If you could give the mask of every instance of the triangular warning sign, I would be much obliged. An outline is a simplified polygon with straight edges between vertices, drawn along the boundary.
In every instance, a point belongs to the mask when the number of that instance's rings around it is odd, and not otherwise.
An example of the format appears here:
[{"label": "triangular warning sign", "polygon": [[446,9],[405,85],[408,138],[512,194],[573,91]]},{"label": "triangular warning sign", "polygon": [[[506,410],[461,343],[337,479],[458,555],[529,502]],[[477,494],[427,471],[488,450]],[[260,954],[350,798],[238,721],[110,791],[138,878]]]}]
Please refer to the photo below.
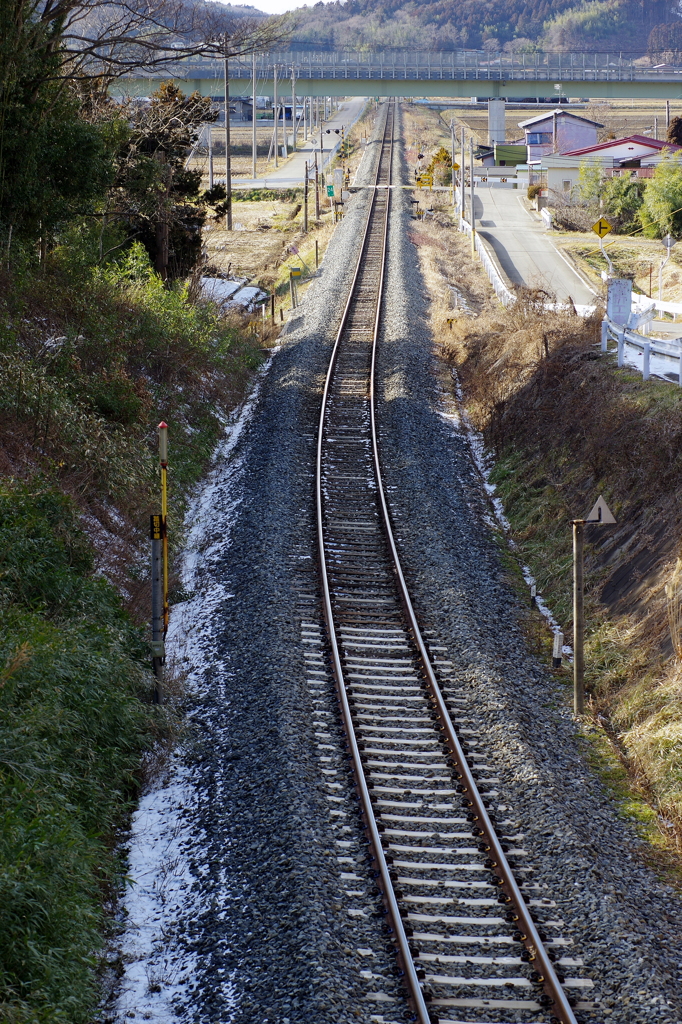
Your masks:
[{"label": "triangular warning sign", "polygon": [[586,522],[590,523],[595,522],[606,525],[616,524],[616,521],[601,495],[588,515]]}]

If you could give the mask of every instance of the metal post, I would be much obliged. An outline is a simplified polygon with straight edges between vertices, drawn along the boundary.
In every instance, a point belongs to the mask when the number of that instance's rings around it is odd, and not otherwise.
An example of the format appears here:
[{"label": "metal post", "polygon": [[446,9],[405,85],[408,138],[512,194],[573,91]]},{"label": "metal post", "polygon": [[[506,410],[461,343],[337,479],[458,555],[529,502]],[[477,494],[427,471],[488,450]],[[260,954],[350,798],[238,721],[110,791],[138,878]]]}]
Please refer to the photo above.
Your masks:
[{"label": "metal post", "polygon": [[168,547],[167,524],[167,476],[168,454],[168,426],[163,420],[158,427],[159,456],[161,479],[161,516],[162,538],[163,570],[163,616],[164,636],[167,631],[169,614],[168,595]]},{"label": "metal post", "polygon": [[670,126],[670,100],[666,100],[666,128],[667,130]]},{"label": "metal post", "polygon": [[[224,56],[225,120],[226,171],[226,229],[232,231],[232,196],[231,173],[231,151],[230,128],[229,89],[229,80],[228,55]],[[227,49],[227,40],[225,40],[225,46]]]},{"label": "metal post", "polygon": [[294,279],[290,270],[290,279],[289,277],[290,290],[291,306],[292,310],[296,308]]},{"label": "metal post", "polygon": [[303,101],[303,117],[304,139],[304,144],[308,139],[308,124],[309,120],[308,116],[309,98],[310,97],[304,96]]},{"label": "metal post", "polygon": [[275,162],[275,168],[278,168],[278,109],[277,86],[277,66],[274,64],[273,77],[273,131]]},{"label": "metal post", "polygon": [[[315,255],[316,269],[320,268],[319,267],[319,246],[318,239],[315,239]],[[680,363],[682,367],[682,354],[680,359]],[[680,378],[682,384],[682,375]]]},{"label": "metal post", "polygon": [[624,329],[620,329],[617,333],[617,364],[620,369],[624,364],[624,349],[625,333]]},{"label": "metal post", "polygon": [[456,191],[455,164],[455,140],[454,119],[451,119],[450,128],[451,126],[451,176],[452,198],[452,204],[454,208],[456,205]]},{"label": "metal post", "polygon": [[284,160],[288,158],[287,130],[286,127],[286,109],[284,99],[281,104],[282,112],[282,125],[283,147],[283,154]]},{"label": "metal post", "polygon": [[647,381],[650,377],[650,358],[651,342],[645,342],[643,346],[643,380]]},{"label": "metal post", "polygon": [[274,291],[271,295],[271,318],[274,322],[275,316],[275,295]]},{"label": "metal post", "polygon": [[601,352],[608,352],[608,327],[609,325],[608,320],[604,319],[601,324]]},{"label": "metal post", "polygon": [[292,153],[295,153],[297,148],[296,131],[296,86],[295,69],[292,64],[292,77],[291,75],[292,88]]},{"label": "metal post", "polygon": [[253,85],[252,94],[252,176],[254,180],[257,178],[257,120],[256,116],[257,86],[256,63],[256,54],[254,50],[252,62]]},{"label": "metal post", "polygon": [[308,232],[308,160],[305,161],[304,182],[304,204],[303,227],[304,234]]},{"label": "metal post", "polygon": [[470,139],[470,182],[471,204],[471,246],[472,256],[476,255],[475,236],[475,208],[474,185],[474,154],[473,135]]},{"label": "metal post", "polygon": [[154,694],[154,703],[163,704],[163,667],[165,656],[163,618],[163,564],[162,541],[162,517],[158,515],[152,515],[150,525],[151,550],[152,614],[152,669],[155,677]]},{"label": "metal post", "polygon": [[574,632],[574,714],[582,714],[584,709],[584,648],[583,644],[584,636],[584,520],[576,520],[572,522],[573,530],[574,580],[573,610]]},{"label": "metal post", "polygon": [[319,186],[319,172],[317,158],[317,152],[315,152],[315,215],[316,223],[320,218],[320,209]]},{"label": "metal post", "polygon": [[463,125],[461,128],[461,163],[460,172],[461,176],[460,181],[460,210],[461,218],[465,219],[465,167],[466,163],[465,156],[465,129]]}]

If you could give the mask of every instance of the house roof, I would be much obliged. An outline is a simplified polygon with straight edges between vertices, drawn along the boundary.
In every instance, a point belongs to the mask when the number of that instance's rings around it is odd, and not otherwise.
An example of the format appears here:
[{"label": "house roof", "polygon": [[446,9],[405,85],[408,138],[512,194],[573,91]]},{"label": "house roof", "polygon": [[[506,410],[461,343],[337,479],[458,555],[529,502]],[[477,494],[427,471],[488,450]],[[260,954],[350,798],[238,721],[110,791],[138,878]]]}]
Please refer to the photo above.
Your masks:
[{"label": "house roof", "polygon": [[631,136],[618,139],[612,139],[600,144],[567,152],[562,155],[577,156],[586,155],[591,153],[602,152],[611,148],[615,148],[621,146],[626,143],[632,143],[639,146],[643,146],[652,150],[660,152],[664,149],[675,151],[682,149],[682,147],[668,142],[636,134]]},{"label": "house roof", "polygon": [[600,128],[604,126],[598,122],[585,118],[565,109],[557,108],[556,110],[543,113],[532,118],[518,123],[519,127],[525,128],[538,123],[551,120],[555,114],[558,116],[568,117],[580,122]]}]

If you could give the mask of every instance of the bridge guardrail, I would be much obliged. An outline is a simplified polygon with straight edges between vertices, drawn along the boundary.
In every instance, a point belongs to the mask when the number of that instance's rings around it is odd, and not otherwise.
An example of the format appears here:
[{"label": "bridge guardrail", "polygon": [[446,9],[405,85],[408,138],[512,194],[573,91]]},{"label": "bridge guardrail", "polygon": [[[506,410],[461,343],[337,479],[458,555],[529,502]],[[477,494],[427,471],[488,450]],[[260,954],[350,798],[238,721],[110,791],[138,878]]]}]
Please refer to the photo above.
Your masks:
[{"label": "bridge guardrail", "polygon": [[[275,52],[256,55],[256,74],[261,77],[271,77],[274,64],[292,69],[299,78],[329,79],[466,80],[535,81],[558,82],[633,81],[670,81],[679,84],[682,73],[682,65],[667,64],[659,67],[646,67],[639,65],[631,58],[611,53],[560,53],[508,54],[466,50],[431,52],[427,51],[359,53],[351,52]],[[222,68],[221,60],[209,56],[179,61],[173,73],[181,77],[209,74],[213,70],[219,78]],[[250,78],[252,74],[252,59],[250,55],[242,61],[235,57],[231,64],[231,78]]]},{"label": "bridge guardrail", "polygon": [[[609,318],[602,320],[601,351],[607,353],[609,340],[615,340],[617,344],[617,360],[619,368],[626,364],[641,370],[644,380],[649,380],[652,372],[652,355],[654,359],[653,373],[663,379],[670,380],[665,375],[664,367],[669,366],[669,372],[678,372],[678,386],[682,386],[682,339],[676,339],[669,342],[662,339],[654,339],[646,337],[621,325],[614,324]],[[642,365],[626,359],[626,348],[634,349],[642,354]],[[656,363],[661,364],[657,370]]]}]

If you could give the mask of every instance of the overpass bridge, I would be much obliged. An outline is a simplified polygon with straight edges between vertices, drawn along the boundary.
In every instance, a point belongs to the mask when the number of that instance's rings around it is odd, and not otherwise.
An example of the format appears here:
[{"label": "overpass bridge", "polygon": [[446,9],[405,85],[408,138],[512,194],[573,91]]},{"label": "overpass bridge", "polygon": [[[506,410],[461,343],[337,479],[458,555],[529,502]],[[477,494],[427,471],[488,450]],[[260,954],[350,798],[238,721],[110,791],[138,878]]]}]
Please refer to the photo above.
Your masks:
[{"label": "overpass bridge", "polygon": [[[272,96],[275,67],[278,79],[297,80],[296,91],[299,96],[380,96],[468,98],[474,95],[480,99],[535,99],[560,96],[603,98],[682,99],[682,65],[647,66],[644,58],[633,59],[618,53],[576,53],[542,52],[530,54],[499,54],[482,51],[460,50],[452,51],[391,51],[375,53],[334,52],[291,52],[256,54],[255,64],[257,95]],[[223,63],[221,59],[197,58],[179,62],[163,74],[121,78],[112,88],[113,95],[146,96],[162,82],[172,76],[185,91],[223,98]],[[253,58],[229,61],[230,95],[252,93]]]}]

